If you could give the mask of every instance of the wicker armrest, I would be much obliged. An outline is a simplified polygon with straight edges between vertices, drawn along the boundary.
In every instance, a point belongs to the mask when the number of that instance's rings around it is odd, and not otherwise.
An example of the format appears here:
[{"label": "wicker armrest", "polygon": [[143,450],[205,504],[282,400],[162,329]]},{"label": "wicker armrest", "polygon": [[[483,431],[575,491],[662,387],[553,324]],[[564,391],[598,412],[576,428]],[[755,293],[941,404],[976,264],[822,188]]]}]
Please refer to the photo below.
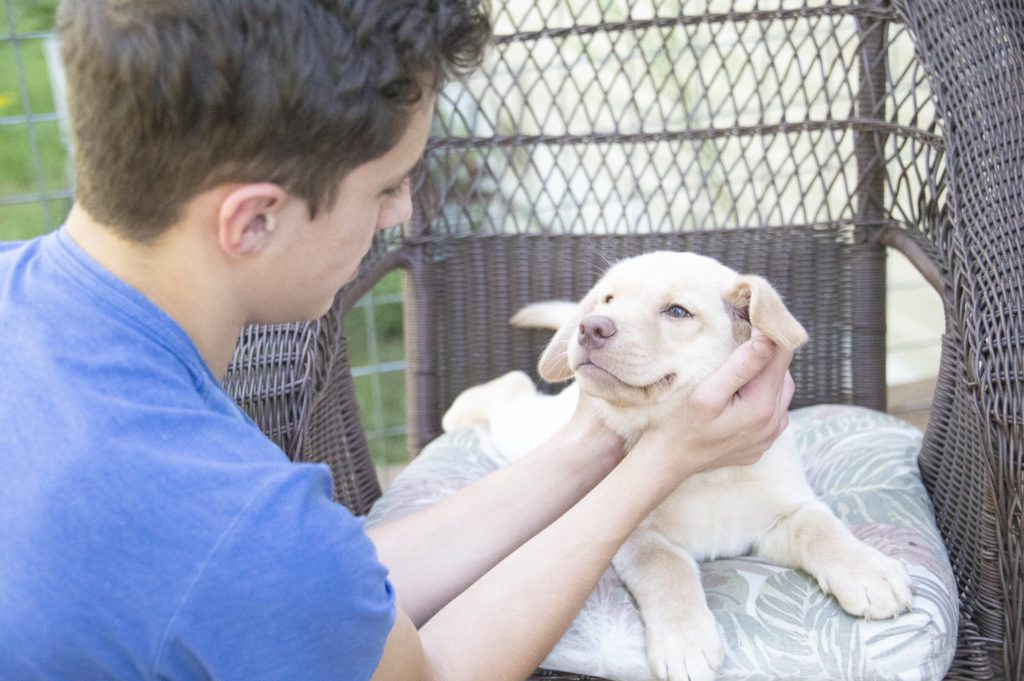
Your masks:
[{"label": "wicker armrest", "polygon": [[949,193],[941,230],[935,241],[940,250],[946,289],[947,319],[938,387],[921,461],[922,471],[950,552],[961,591],[961,653],[951,677],[1024,679],[1024,530],[1021,523],[1024,504],[1024,118],[1019,110],[1024,97],[1024,15],[1018,2],[978,1],[952,3],[907,3],[901,7],[914,33],[919,57],[929,72],[944,127]]},{"label": "wicker armrest", "polygon": [[383,276],[402,265],[403,257],[400,250],[387,251],[387,235],[378,235],[375,249],[365,260],[356,278],[339,292],[330,311],[319,320],[294,324],[248,327],[243,331],[224,383],[226,390],[254,420],[257,424],[292,460],[328,464],[333,474],[335,499],[358,515],[365,514],[381,492],[359,412],[348,356],[348,345],[344,327],[345,315]]}]

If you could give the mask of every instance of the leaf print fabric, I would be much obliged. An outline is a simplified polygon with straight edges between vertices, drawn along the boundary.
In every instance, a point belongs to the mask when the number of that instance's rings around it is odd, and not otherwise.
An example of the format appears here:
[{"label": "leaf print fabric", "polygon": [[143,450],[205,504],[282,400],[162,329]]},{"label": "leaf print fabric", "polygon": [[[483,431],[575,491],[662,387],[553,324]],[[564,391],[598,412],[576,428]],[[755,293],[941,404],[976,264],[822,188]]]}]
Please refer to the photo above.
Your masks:
[{"label": "leaf print fabric", "polygon": [[[707,597],[727,653],[719,681],[799,680],[804,681],[890,680],[917,681],[943,678],[955,652],[958,615],[955,581],[916,465],[922,434],[908,424],[882,413],[850,406],[819,406],[793,411],[790,425],[811,484],[824,502],[865,542],[907,563],[916,588],[912,611],[893,620],[869,621],[847,615],[807,574],[743,557],[701,563],[702,579]],[[578,617],[543,664],[545,668],[604,677],[616,681],[651,681],[644,650],[644,628],[635,604],[612,568],[602,576]],[[425,508],[506,463],[482,428],[445,435],[432,442],[394,482],[368,515],[369,525]]]}]

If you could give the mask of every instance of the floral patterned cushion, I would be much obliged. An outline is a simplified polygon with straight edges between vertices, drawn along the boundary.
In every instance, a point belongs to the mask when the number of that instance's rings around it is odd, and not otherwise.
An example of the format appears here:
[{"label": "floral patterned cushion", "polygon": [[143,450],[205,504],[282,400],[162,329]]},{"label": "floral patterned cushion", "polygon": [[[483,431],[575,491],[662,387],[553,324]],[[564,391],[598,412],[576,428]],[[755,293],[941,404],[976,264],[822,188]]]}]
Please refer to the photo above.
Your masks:
[{"label": "floral patterned cushion", "polygon": [[[743,557],[702,563],[703,585],[727,650],[720,680],[787,679],[834,681],[852,679],[942,679],[954,655],[958,617],[956,587],[943,543],[934,524],[931,506],[918,474],[917,455],[922,441],[920,432],[896,418],[861,408],[841,406],[817,406],[794,411],[790,423],[813,488],[837,515],[864,541],[907,563],[916,588],[912,611],[893,620],[867,621],[847,615],[807,574]],[[546,668],[603,677],[617,681],[649,681],[642,622],[632,599],[612,569],[608,569],[565,636],[542,664]],[[431,443],[394,482],[369,513],[368,523],[373,524],[429,506],[505,463],[482,428],[446,435]]]}]

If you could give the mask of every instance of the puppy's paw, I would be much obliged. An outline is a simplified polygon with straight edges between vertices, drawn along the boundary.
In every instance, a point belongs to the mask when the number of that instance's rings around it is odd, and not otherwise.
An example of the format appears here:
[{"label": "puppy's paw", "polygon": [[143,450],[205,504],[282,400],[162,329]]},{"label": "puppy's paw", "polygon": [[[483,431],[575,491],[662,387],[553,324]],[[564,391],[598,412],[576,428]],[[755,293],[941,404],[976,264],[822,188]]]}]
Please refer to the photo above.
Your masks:
[{"label": "puppy's paw", "polygon": [[913,585],[906,568],[900,561],[887,556],[867,545],[861,545],[858,550],[850,552],[828,569],[821,584],[823,590],[834,595],[842,608],[850,614],[871,619],[881,619],[892,618],[912,608]]},{"label": "puppy's paw", "polygon": [[724,659],[724,649],[710,610],[685,619],[680,619],[647,627],[647,658],[652,671],[659,681],[712,681],[716,677]]}]

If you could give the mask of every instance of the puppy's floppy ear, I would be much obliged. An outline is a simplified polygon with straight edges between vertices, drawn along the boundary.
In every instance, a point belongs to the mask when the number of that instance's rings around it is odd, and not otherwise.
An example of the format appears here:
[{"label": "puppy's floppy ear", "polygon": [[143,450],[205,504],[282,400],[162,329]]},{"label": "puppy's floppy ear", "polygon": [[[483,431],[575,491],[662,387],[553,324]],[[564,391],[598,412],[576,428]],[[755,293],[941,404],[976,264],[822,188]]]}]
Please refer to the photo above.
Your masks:
[{"label": "puppy's floppy ear", "polygon": [[740,319],[747,321],[756,330],[762,333],[777,344],[789,350],[794,350],[804,344],[808,338],[805,330],[785,306],[778,294],[766,280],[756,275],[742,275],[737,277],[730,289],[725,294],[726,302],[734,308]]},{"label": "puppy's floppy ear", "polygon": [[579,326],[583,318],[593,310],[596,305],[597,297],[595,293],[590,293],[578,304],[573,312],[566,317],[542,354],[538,364],[538,372],[543,379],[550,383],[556,383],[572,379],[573,373],[568,362],[568,349],[578,333]]}]

